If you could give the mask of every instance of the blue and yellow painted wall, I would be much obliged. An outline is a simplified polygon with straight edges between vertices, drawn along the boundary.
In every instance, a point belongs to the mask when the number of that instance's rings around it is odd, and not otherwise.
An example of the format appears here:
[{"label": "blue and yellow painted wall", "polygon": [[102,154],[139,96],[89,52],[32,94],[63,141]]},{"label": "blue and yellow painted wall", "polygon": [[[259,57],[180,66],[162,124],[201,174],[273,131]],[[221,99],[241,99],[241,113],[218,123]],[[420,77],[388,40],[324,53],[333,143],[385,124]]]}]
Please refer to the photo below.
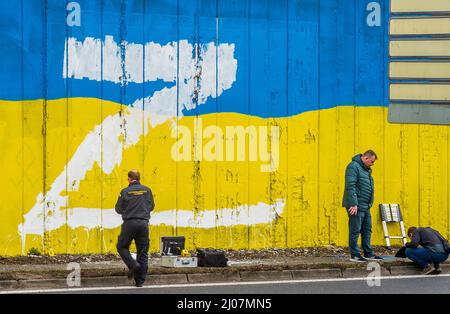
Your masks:
[{"label": "blue and yellow painted wall", "polygon": [[[449,127],[411,124],[392,124],[388,122],[389,89],[389,37],[390,1],[348,0],[90,0],[23,0],[0,2],[0,39],[2,46],[0,65],[0,166],[2,170],[0,201],[0,255],[23,254],[34,246],[48,253],[114,252],[121,221],[113,209],[119,192],[126,184],[126,173],[133,168],[141,170],[143,183],[152,187],[156,203],[151,222],[151,251],[159,251],[159,236],[185,235],[187,248],[212,247],[233,249],[338,245],[347,245],[347,215],[341,206],[345,167],[355,154],[372,148],[380,157],[373,170],[376,186],[375,203],[400,203],[407,225],[431,225],[449,236],[449,202]],[[382,245],[384,241],[378,210],[374,207],[374,244]]]}]

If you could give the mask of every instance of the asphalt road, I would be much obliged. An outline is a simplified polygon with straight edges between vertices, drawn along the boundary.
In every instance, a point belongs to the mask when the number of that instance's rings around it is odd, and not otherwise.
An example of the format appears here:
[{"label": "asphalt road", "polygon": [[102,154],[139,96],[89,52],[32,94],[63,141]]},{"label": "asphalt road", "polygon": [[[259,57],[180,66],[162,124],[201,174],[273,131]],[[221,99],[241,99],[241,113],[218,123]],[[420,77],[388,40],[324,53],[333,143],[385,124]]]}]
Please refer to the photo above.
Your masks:
[{"label": "asphalt road", "polygon": [[72,294],[76,293],[85,294],[89,293],[102,294],[176,294],[180,295],[193,294],[309,294],[319,294],[323,293],[332,294],[381,294],[385,293],[396,294],[411,294],[415,293],[426,294],[450,294],[450,275],[431,276],[404,276],[378,280],[374,279],[368,280],[364,278],[358,279],[336,279],[293,281],[251,282],[204,284],[150,286],[139,288],[132,287],[128,288],[121,287],[109,288],[94,288],[58,290],[48,291],[34,291],[34,293],[68,293]]}]

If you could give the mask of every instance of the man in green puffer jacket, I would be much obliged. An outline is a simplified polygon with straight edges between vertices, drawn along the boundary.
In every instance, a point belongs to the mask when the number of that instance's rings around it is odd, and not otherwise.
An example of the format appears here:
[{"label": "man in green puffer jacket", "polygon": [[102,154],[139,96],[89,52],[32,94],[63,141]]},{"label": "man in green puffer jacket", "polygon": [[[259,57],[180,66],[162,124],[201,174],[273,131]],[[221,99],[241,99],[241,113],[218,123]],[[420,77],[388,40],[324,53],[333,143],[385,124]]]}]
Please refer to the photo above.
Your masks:
[{"label": "man in green puffer jacket", "polygon": [[[374,182],[371,173],[371,167],[377,159],[376,153],[370,149],[363,154],[359,154],[354,157],[346,169],[345,178],[345,188],[342,206],[346,208],[349,218],[349,247],[351,255],[350,261],[363,262],[370,260],[381,260],[382,258],[375,255],[371,246],[371,240],[372,224],[370,210],[372,206],[374,197]],[[358,246],[358,242],[359,234],[361,234],[362,242],[362,248],[364,252],[364,258],[360,253]]]}]

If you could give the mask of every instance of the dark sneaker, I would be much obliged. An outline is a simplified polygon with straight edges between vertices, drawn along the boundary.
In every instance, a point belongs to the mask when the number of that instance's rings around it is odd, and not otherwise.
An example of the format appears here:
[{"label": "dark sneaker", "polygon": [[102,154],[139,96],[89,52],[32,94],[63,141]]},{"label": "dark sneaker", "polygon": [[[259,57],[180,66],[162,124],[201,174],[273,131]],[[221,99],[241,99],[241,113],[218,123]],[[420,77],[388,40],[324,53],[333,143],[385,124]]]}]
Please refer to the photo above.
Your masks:
[{"label": "dark sneaker", "polygon": [[136,273],[140,268],[140,264],[138,263],[136,263],[130,270],[129,268],[127,275],[128,279],[133,279]]},{"label": "dark sneaker", "polygon": [[135,283],[135,286],[138,287],[143,287],[143,283]]},{"label": "dark sneaker", "polygon": [[442,270],[439,263],[434,263],[434,270],[432,274],[434,274],[438,275],[438,274],[442,273]]},{"label": "dark sneaker", "polygon": [[364,257],[366,260],[375,261],[382,261],[383,259],[383,258],[379,256],[374,255],[370,257],[368,257],[364,256]]},{"label": "dark sneaker", "polygon": [[428,265],[424,268],[423,268],[421,272],[423,273],[421,274],[428,275],[433,274],[434,270],[435,271],[434,267],[433,267],[429,265]]},{"label": "dark sneaker", "polygon": [[352,256],[350,259],[350,261],[359,262],[367,262],[367,259],[366,259],[360,255],[354,255],[356,256]]}]

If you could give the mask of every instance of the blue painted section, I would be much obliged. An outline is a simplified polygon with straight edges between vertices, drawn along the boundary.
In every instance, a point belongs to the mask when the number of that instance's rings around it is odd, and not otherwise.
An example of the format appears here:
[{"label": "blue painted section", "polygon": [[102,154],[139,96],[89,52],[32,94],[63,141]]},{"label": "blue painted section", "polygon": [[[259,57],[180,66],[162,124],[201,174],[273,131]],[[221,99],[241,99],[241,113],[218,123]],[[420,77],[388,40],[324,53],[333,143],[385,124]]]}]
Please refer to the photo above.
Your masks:
[{"label": "blue painted section", "polygon": [[62,78],[65,38],[75,36],[79,42],[87,37],[102,38],[111,34],[116,42],[143,43],[153,41],[162,44],[185,39],[192,43],[234,43],[238,67],[235,83],[218,98],[210,98],[206,104],[183,114],[196,115],[214,112],[235,112],[265,117],[291,116],[302,112],[344,105],[371,106],[387,106],[387,60],[389,0],[379,0],[383,13],[381,27],[369,27],[366,22],[368,0],[147,0],[78,0],[81,7],[81,26],[69,27],[66,23],[66,1],[56,0],[0,1],[0,39],[3,49],[0,61],[0,100],[54,99],[68,97],[95,97],[128,105],[165,87],[175,86],[176,82],[157,81],[140,84],[130,83],[123,86],[105,81],[66,79]]}]

